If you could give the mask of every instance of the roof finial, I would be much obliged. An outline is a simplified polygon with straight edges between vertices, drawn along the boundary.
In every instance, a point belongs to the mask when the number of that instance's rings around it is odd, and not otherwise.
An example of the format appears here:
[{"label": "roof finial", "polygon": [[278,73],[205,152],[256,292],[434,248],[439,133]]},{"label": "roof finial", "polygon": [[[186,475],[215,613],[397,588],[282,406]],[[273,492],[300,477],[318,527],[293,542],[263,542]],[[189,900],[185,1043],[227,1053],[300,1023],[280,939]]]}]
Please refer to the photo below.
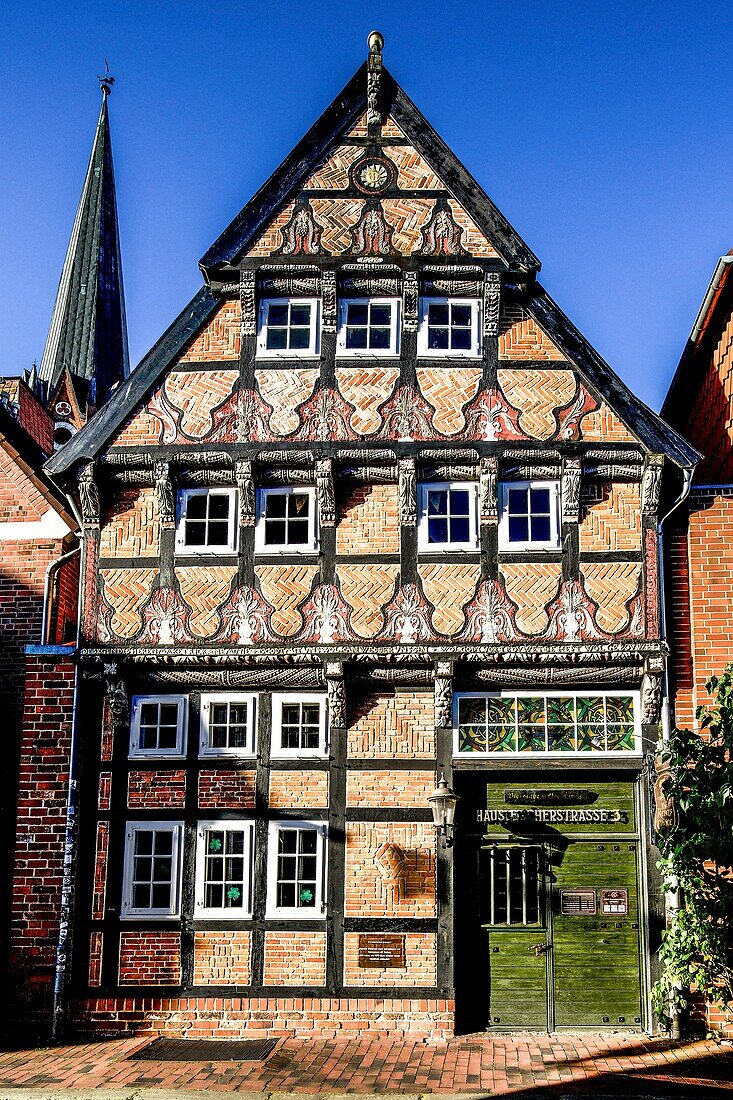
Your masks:
[{"label": "roof finial", "polygon": [[367,122],[369,126],[381,126],[383,120],[379,109],[380,81],[382,69],[382,51],[384,44],[383,34],[375,30],[370,33],[368,37],[369,54],[368,58],[367,89]]},{"label": "roof finial", "polygon": [[108,96],[115,82],[115,78],[110,73],[107,59],[105,57],[105,72],[102,76],[98,74],[98,78],[103,96]]}]

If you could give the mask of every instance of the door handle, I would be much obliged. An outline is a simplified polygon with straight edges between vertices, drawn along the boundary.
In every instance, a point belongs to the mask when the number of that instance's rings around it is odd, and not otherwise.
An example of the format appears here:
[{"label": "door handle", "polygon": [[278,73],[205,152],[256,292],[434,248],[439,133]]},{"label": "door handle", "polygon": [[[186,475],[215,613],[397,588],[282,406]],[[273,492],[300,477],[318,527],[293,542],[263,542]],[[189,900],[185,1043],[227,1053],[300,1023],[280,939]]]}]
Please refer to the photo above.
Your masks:
[{"label": "door handle", "polygon": [[532,945],[527,949],[529,953],[534,953],[535,957],[546,954],[548,952],[550,945],[546,943],[539,943]]}]

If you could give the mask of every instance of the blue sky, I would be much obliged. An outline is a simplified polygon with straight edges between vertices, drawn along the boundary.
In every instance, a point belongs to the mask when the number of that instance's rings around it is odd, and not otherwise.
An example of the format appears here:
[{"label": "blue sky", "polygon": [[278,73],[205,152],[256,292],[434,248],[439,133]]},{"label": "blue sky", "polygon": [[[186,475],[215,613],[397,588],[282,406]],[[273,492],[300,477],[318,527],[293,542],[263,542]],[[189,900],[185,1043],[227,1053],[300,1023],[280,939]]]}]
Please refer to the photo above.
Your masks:
[{"label": "blue sky", "polygon": [[99,96],[96,79],[107,56],[117,81],[110,103],[132,362],[136,364],[201,283],[196,261],[348,79],[366,55],[366,35],[375,26],[385,35],[385,64],[543,262],[541,281],[590,340],[641,398],[658,409],[719,255],[733,247],[730,173],[731,121],[729,78],[733,9],[727,2],[530,2],[405,0],[363,3],[228,0],[227,4],[188,0],[92,2],[35,0],[34,4],[5,3],[0,14],[0,374],[16,373],[40,357],[96,122]]}]

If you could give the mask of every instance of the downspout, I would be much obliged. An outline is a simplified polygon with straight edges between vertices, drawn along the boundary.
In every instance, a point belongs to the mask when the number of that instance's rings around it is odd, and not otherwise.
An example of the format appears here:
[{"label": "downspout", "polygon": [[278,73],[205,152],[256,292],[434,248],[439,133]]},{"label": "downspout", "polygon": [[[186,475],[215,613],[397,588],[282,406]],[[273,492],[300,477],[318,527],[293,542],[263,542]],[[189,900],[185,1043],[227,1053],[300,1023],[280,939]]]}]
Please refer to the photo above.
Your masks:
[{"label": "downspout", "polygon": [[51,610],[52,606],[51,592],[54,578],[59,569],[69,560],[81,551],[81,544],[69,552],[63,554],[48,564],[45,573],[42,617],[41,640],[41,645],[49,644]]},{"label": "downspout", "polygon": [[[78,667],[75,674],[69,753],[69,775],[65,818],[64,851],[60,906],[59,933],[56,947],[51,1026],[51,1041],[56,1043],[60,1040],[64,1018],[64,1002],[63,997],[70,949],[75,861],[76,857],[77,767],[78,737],[78,700],[79,680]],[[65,495],[83,538],[83,525],[73,500],[66,493]],[[77,619],[81,606],[81,596],[83,584],[83,571],[80,567],[77,602]],[[81,544],[54,564],[58,565],[82,549]]]},{"label": "downspout", "polygon": [[[660,617],[662,640],[667,641],[667,627],[664,572],[663,535],[663,524],[685,501],[690,494],[695,467],[682,468],[683,481],[680,493],[668,511],[658,522],[658,556],[660,576],[661,610]],[[662,739],[665,743],[668,740],[671,726],[667,664],[666,658],[663,678],[662,705]],[[665,909],[668,927],[673,921],[680,909],[682,901],[679,884],[665,893]],[[675,1005],[670,1002],[671,1036],[675,1040],[681,1037],[680,1015]]]}]

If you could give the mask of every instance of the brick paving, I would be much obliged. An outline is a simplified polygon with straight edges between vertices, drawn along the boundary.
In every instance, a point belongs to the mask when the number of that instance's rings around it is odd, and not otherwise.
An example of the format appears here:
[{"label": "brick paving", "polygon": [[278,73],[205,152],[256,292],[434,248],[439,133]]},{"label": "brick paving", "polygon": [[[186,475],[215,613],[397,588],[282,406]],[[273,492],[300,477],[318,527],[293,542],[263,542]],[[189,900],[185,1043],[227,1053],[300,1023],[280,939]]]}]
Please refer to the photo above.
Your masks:
[{"label": "brick paving", "polygon": [[520,1096],[534,1099],[591,1096],[597,1100],[618,1096],[685,1098],[733,1094],[733,1045],[704,1040],[677,1042],[627,1035],[567,1037],[518,1034],[504,1037],[469,1036],[447,1042],[368,1040],[347,1042],[282,1039],[264,1062],[204,1062],[136,1061],[132,1056],[151,1041],[151,1036],[0,1053],[0,1100],[26,1095],[37,1098],[88,1095],[136,1097],[170,1095],[203,1097],[204,1092],[234,1092],[263,1095],[364,1093],[422,1095],[442,1092],[478,1096]]}]

